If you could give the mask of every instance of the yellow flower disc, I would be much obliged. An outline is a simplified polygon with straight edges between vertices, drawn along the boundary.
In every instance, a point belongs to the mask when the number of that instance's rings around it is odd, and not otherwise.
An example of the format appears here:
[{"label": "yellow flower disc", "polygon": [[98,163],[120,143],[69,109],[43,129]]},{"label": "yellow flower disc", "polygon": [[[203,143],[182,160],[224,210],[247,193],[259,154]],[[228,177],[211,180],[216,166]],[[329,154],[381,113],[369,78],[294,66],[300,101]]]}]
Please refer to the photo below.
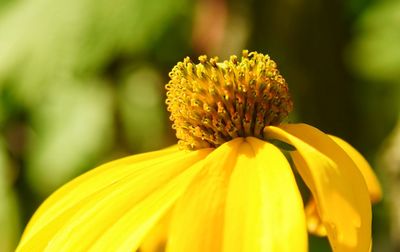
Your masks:
[{"label": "yellow flower disc", "polygon": [[237,137],[252,136],[263,139],[263,127],[270,125],[278,125],[288,114],[292,109],[293,105],[289,95],[288,88],[285,80],[279,73],[276,63],[267,55],[244,50],[240,59],[236,56],[231,56],[229,61],[219,62],[217,57],[211,58],[200,56],[198,64],[193,63],[188,57],[174,67],[169,75],[172,80],[166,85],[168,110],[171,114],[170,118],[173,122],[173,127],[176,131],[176,135],[179,140],[179,145],[186,149],[198,149],[218,146]]}]

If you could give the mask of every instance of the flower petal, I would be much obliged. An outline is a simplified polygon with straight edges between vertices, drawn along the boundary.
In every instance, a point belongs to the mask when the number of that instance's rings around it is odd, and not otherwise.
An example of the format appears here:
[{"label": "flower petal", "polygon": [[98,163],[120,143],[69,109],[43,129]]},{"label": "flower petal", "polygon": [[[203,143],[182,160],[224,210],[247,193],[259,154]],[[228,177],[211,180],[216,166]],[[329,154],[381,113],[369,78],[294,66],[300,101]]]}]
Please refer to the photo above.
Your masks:
[{"label": "flower petal", "polygon": [[318,210],[314,199],[311,196],[311,198],[306,205],[305,210],[306,217],[307,223],[307,228],[310,233],[319,236],[326,236],[327,232],[325,227],[318,212]]},{"label": "flower petal", "polygon": [[[171,158],[178,155],[177,151],[172,147],[165,150],[152,152],[141,154],[119,159],[105,164],[91,170],[67,183],[59,189],[44,202],[34,214],[24,232],[23,239],[29,233],[33,233],[43,225],[52,220],[57,214],[65,209],[70,207],[77,202],[94,193],[100,189],[108,186],[131,172],[138,172],[141,166],[152,165],[162,162],[159,157],[165,156],[167,158]],[[132,165],[137,165],[137,169],[132,169]],[[147,161],[146,165],[143,161]],[[139,167],[138,163],[141,163]],[[171,156],[166,155],[171,154]]]},{"label": "flower petal", "polygon": [[[32,219],[21,241],[17,251],[88,251],[95,241],[100,243],[106,240],[111,252],[116,248],[135,249],[144,235],[182,192],[201,167],[194,164],[205,157],[211,150],[207,149],[193,152],[177,151],[172,148],[165,150],[129,157],[103,165],[75,179],[57,191],[44,202]],[[121,244],[115,244],[123,236],[129,237]],[[121,223],[128,220],[133,222],[122,224]]]},{"label": "flower petal", "polygon": [[[369,192],[370,198],[372,203],[378,202],[382,197],[382,190],[377,178],[369,164],[361,154],[349,144],[345,141],[335,136],[329,135],[347,154],[351,158],[358,168],[363,176],[366,182]],[[312,197],[306,205],[305,212],[306,214],[308,231],[315,235],[322,236],[326,236],[326,230],[319,215],[316,205],[315,201]]]},{"label": "flower petal", "polygon": [[373,170],[369,164],[363,156],[354,148],[348,143],[342,139],[335,136],[329,135],[335,142],[338,145],[342,148],[353,161],[356,165],[365,179],[370,195],[371,202],[374,203],[380,201],[382,197],[382,192],[380,184]]},{"label": "flower petal", "polygon": [[239,149],[239,154],[230,180],[225,212],[224,246],[222,250],[226,252],[259,251],[271,252],[276,251],[282,252],[288,251],[307,251],[307,234],[302,200],[290,166],[284,155],[274,145],[249,136]]},{"label": "flower petal", "polygon": [[209,155],[204,162],[204,167],[195,178],[187,189],[185,193],[178,201],[175,207],[170,229],[167,247],[167,251],[176,252],[185,252],[189,251],[194,252],[217,252],[221,251],[221,244],[223,232],[224,220],[224,214],[226,195],[230,176],[235,163],[239,146],[244,140],[243,138],[238,138],[220,146]]},{"label": "flower petal", "polygon": [[168,232],[170,224],[172,217],[172,209],[174,209],[174,207],[173,207],[166,213],[165,213],[163,217],[155,224],[150,232],[146,234],[146,236],[142,242],[139,251],[142,252],[158,252],[165,251],[167,241],[168,237]]},{"label": "flower petal", "polygon": [[138,203],[122,216],[106,230],[95,241],[91,246],[89,251],[95,252],[100,251],[131,251],[133,247],[136,249],[145,235],[147,235],[160,219],[177,199],[183,193],[187,186],[193,178],[203,167],[203,161],[200,161],[189,168],[188,168],[180,174],[173,178],[164,185],[162,185],[150,195]]},{"label": "flower petal", "polygon": [[287,124],[280,127],[271,126],[265,127],[265,137],[278,139],[294,146],[297,150],[290,153],[300,174],[307,185],[310,189],[317,203],[318,211],[327,230],[329,240],[334,251],[368,251],[371,243],[371,204],[369,199],[367,187],[362,175],[354,163],[344,151],[331,139],[327,135],[315,128],[305,124]]}]

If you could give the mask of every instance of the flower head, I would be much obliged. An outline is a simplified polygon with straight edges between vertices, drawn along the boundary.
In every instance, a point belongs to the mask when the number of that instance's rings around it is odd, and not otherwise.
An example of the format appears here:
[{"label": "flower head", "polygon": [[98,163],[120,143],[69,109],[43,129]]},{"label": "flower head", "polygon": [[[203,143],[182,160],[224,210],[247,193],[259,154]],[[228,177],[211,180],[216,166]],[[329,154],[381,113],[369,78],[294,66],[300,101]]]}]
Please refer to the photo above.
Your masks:
[{"label": "flower head", "polygon": [[[233,55],[229,61],[219,62],[217,58],[200,57],[197,65],[187,58],[175,66],[170,74],[171,80],[167,85],[167,103],[180,145],[162,150],[133,156],[114,161],[96,168],[66,184],[47,199],[31,219],[16,251],[134,251],[139,248],[143,251],[157,251],[161,248],[171,252],[204,251],[308,251],[307,231],[322,236],[327,236],[334,251],[369,251],[371,244],[371,203],[380,199],[382,190],[366,160],[352,147],[344,141],[305,124],[287,124],[282,121],[293,108],[285,81],[279,73],[275,62],[266,55],[244,51],[241,59]],[[283,152],[288,152],[296,169],[311,192],[311,199],[305,208],[290,165]],[[291,150],[285,150],[273,144],[277,140],[291,146]]]},{"label": "flower head", "polygon": [[170,74],[171,80],[166,86],[168,111],[171,112],[171,119],[181,146],[190,149],[197,149],[211,147],[216,147],[235,138],[251,136],[263,139],[263,129],[269,125],[278,125],[285,118],[292,109],[293,104],[289,96],[287,84],[277,69],[277,64],[266,55],[253,52],[244,51],[242,59],[238,59],[236,56],[231,56],[230,60],[219,63],[217,57],[209,59],[205,56],[199,56],[200,64],[194,64],[189,58],[185,58],[183,62],[179,62],[172,70]]}]

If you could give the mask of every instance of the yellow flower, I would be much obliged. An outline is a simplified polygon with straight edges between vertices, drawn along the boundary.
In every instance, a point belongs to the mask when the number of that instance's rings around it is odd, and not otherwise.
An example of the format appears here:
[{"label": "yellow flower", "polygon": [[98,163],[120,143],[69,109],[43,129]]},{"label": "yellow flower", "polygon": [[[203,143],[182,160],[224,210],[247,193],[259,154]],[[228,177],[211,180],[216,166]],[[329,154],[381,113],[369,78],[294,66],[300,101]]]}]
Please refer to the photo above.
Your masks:
[{"label": "yellow flower", "polygon": [[[378,201],[381,196],[380,186],[371,168],[362,156],[347,143],[336,137],[330,136],[311,126],[304,124],[287,124],[281,122],[293,108],[285,81],[277,69],[276,64],[269,56],[253,52],[244,51],[240,59],[233,55],[228,61],[220,62],[215,58],[199,57],[200,63],[196,64],[187,58],[175,66],[170,74],[171,80],[167,85],[167,103],[180,144],[163,150],[133,156],[114,161],[94,169],[66,184],[47,199],[32,217],[16,251],[134,251],[141,247],[141,251],[156,251],[165,246],[166,251],[178,252],[257,251],[308,251],[307,230],[315,234],[327,236],[334,252],[354,251],[363,252],[369,251],[371,244],[371,201]],[[310,190],[312,198],[305,208],[290,165],[284,154],[290,155],[296,170]]]}]

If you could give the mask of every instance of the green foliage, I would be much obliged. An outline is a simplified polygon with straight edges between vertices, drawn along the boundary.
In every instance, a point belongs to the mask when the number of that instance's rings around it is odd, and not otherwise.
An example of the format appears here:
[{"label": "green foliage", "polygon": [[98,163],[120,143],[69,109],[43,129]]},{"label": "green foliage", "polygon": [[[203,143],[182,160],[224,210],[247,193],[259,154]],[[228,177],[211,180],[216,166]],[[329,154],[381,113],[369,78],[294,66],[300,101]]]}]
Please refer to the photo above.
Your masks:
[{"label": "green foliage", "polygon": [[353,64],[354,68],[364,76],[369,79],[394,83],[400,83],[400,73],[399,69],[400,63],[400,52],[399,48],[400,42],[400,18],[399,14],[400,8],[400,1],[382,1],[369,8],[362,16],[358,22],[356,28],[357,35],[354,40],[351,52]]},{"label": "green foliage", "polygon": [[53,191],[63,183],[79,174],[82,170],[87,169],[90,164],[94,165],[94,161],[109,148],[112,141],[113,118],[112,113],[112,99],[109,87],[99,81],[91,83],[82,83],[70,80],[59,89],[54,84],[48,91],[49,96],[39,104],[31,114],[32,120],[31,124],[32,128],[28,135],[29,139],[27,161],[27,176],[33,188],[42,195],[46,195]]},{"label": "green foliage", "polygon": [[16,172],[11,170],[8,159],[4,141],[0,137],[0,251],[12,251],[14,247],[15,242],[18,241],[20,224],[19,221],[17,199],[16,194],[13,188],[13,183],[15,180]]},{"label": "green foliage", "polygon": [[102,73],[116,57],[123,55],[127,57],[146,53],[178,15],[182,15],[185,6],[183,0],[174,0],[164,1],[162,5],[158,0],[150,0],[145,3],[139,0],[98,1],[90,0],[55,1],[47,0],[39,0],[35,1],[17,1],[0,20],[0,54],[2,58],[0,65],[0,81],[13,77],[15,93],[24,104],[31,106],[37,105],[46,94],[46,90],[61,80],[73,78],[84,79],[89,79]]},{"label": "green foliage", "polygon": [[393,129],[400,114],[400,34],[398,31],[400,30],[400,2],[388,0],[374,3],[361,15],[354,28],[354,36],[347,50],[346,54],[352,70],[360,77],[361,81],[357,85],[357,99],[361,108],[359,112],[363,117],[362,125],[370,125],[360,129],[361,135],[369,135],[367,139],[362,141],[366,149],[371,149],[370,146],[382,144],[382,139],[386,137],[389,131]]},{"label": "green foliage", "polygon": [[155,147],[160,148],[165,136],[165,123],[166,115],[164,105],[164,99],[161,94],[164,86],[163,80],[155,70],[146,66],[135,69],[131,69],[117,90],[118,94],[118,106],[126,142],[132,149],[146,151],[152,150]]}]

